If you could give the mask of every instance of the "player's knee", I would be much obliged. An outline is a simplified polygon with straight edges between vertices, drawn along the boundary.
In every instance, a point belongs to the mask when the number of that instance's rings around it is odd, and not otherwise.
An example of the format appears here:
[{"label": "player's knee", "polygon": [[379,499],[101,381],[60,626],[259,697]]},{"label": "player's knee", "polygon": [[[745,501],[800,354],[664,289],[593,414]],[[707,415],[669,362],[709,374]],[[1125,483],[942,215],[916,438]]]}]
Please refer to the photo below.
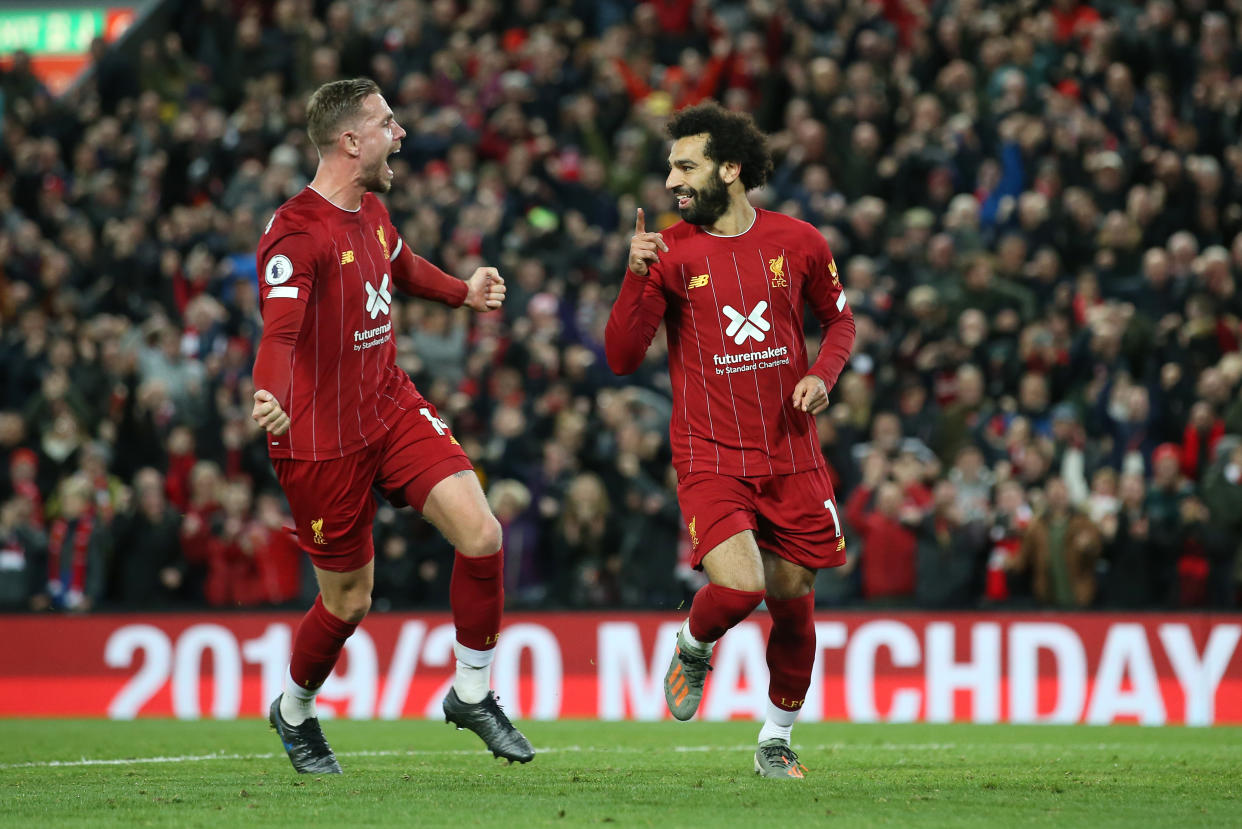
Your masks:
[{"label": "player's knee", "polygon": [[813,592],[814,585],[812,581],[808,582],[796,581],[788,581],[775,585],[770,582],[765,590],[769,596],[778,600],[791,600],[801,598]]},{"label": "player's knee", "polygon": [[458,548],[463,555],[470,557],[479,557],[493,555],[501,549],[502,541],[502,533],[500,525],[495,517],[488,513],[468,535]]},{"label": "player's knee", "polygon": [[324,604],[329,612],[346,622],[353,624],[359,623],[365,618],[371,606],[371,597],[369,592],[355,591],[347,591],[335,596],[324,595]]},{"label": "player's knee", "polygon": [[765,589],[765,581],[762,569],[743,566],[719,566],[719,561],[714,566],[707,568],[707,573],[712,583],[737,591],[762,593]]},{"label": "player's knee", "polygon": [[757,577],[752,575],[740,573],[734,573],[725,578],[720,580],[716,583],[734,590],[746,592],[755,592],[762,593],[765,589],[765,585],[762,576]]},{"label": "player's knee", "polygon": [[369,594],[356,595],[358,596],[351,595],[345,601],[343,618],[348,622],[355,624],[360,623],[365,617],[369,611],[371,606],[371,598]]}]

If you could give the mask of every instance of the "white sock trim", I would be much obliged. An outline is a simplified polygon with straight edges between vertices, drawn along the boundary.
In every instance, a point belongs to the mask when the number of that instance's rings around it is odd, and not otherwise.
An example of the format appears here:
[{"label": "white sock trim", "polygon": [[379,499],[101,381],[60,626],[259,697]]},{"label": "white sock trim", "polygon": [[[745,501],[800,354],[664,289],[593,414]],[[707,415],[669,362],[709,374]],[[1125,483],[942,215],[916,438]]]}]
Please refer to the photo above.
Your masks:
[{"label": "white sock trim", "polygon": [[769,700],[767,704],[767,716],[758,738],[759,743],[775,738],[790,742],[792,728],[798,716],[799,711],[788,711],[778,707]]},{"label": "white sock trim", "polygon": [[711,652],[715,642],[701,642],[692,636],[690,630],[688,616],[681,628],[680,633],[681,638],[689,645],[693,648],[707,653]]},{"label": "white sock trim", "polygon": [[799,715],[799,710],[790,711],[777,706],[768,699],[766,716],[767,720],[781,727],[790,728],[794,725]]},{"label": "white sock trim", "polygon": [[281,697],[280,704],[280,715],[289,725],[294,726],[300,725],[308,719],[317,718],[317,709],[315,699],[319,689],[306,689],[294,681],[291,675],[287,670],[284,685],[284,692]]},{"label": "white sock trim", "polygon": [[457,660],[467,666],[474,668],[485,668],[490,666],[494,660],[495,649],[483,650],[476,650],[465,646],[455,640],[454,645],[454,653]]},{"label": "white sock trim", "polygon": [[318,688],[314,689],[307,689],[298,684],[292,677],[291,673],[287,669],[284,685],[284,692],[286,696],[294,698],[300,701],[314,700],[319,690]]}]

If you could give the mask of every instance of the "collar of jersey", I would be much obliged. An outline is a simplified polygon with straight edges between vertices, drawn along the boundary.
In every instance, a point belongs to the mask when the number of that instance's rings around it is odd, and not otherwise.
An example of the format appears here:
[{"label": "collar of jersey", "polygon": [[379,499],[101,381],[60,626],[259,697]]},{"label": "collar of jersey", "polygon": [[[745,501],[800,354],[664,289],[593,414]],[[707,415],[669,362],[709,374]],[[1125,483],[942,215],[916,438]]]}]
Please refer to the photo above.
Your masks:
[{"label": "collar of jersey", "polygon": [[351,210],[341,207],[333,202],[317,190],[312,186],[308,184],[305,188],[313,192],[326,202],[335,208],[344,211],[342,212],[358,213],[361,209],[361,203],[359,208]]},{"label": "collar of jersey", "polygon": [[727,235],[719,234],[715,234],[705,230],[704,232],[716,238],[728,239],[739,238],[745,235],[752,230],[757,223],[759,216],[759,208],[752,208],[754,211],[754,216],[752,219],[752,223],[744,230],[737,234]]}]

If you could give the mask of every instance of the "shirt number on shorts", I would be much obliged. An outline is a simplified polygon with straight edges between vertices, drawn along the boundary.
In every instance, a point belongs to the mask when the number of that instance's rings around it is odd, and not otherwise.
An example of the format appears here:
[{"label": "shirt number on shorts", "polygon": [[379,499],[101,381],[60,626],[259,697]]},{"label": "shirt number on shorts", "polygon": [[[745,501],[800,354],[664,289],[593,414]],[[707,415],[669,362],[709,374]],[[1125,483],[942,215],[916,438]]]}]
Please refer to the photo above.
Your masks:
[{"label": "shirt number on shorts", "polygon": [[429,422],[441,436],[445,435],[448,428],[447,424],[441,419],[432,415],[428,408],[422,407],[419,411]]},{"label": "shirt number on shorts", "polygon": [[839,538],[842,534],[838,514],[835,505],[831,499],[829,499],[824,502],[824,506],[830,511],[834,524],[835,536]]}]

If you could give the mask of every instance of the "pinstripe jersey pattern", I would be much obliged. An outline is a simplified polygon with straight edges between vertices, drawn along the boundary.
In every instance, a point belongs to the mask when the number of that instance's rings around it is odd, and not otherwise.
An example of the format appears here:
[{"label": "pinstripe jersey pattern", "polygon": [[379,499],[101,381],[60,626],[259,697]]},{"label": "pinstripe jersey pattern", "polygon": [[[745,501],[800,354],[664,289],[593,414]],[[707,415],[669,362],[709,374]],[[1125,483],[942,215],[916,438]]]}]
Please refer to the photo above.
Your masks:
[{"label": "pinstripe jersey pattern", "polygon": [[374,443],[386,433],[398,414],[413,402],[414,384],[395,364],[396,353],[391,322],[392,298],[391,262],[401,243],[384,206],[373,194],[365,193],[359,210],[346,212],[307,187],[277,210],[257,249],[260,303],[306,301],[308,309],[290,361],[291,382],[289,397],[290,431],[281,437],[269,436],[269,454],[276,458],[319,460],[342,457]]},{"label": "pinstripe jersey pattern", "polygon": [[754,225],[735,237],[717,237],[693,225],[680,222],[662,233],[670,249],[648,272],[637,313],[657,316],[666,325],[669,353],[669,368],[674,401],[670,430],[674,462],[680,475],[703,471],[733,476],[766,476],[804,471],[824,466],[813,416],[792,407],[792,390],[810,368],[803,326],[806,305],[822,325],[828,325],[847,308],[828,244],[814,226],[778,213],[758,209]]}]

